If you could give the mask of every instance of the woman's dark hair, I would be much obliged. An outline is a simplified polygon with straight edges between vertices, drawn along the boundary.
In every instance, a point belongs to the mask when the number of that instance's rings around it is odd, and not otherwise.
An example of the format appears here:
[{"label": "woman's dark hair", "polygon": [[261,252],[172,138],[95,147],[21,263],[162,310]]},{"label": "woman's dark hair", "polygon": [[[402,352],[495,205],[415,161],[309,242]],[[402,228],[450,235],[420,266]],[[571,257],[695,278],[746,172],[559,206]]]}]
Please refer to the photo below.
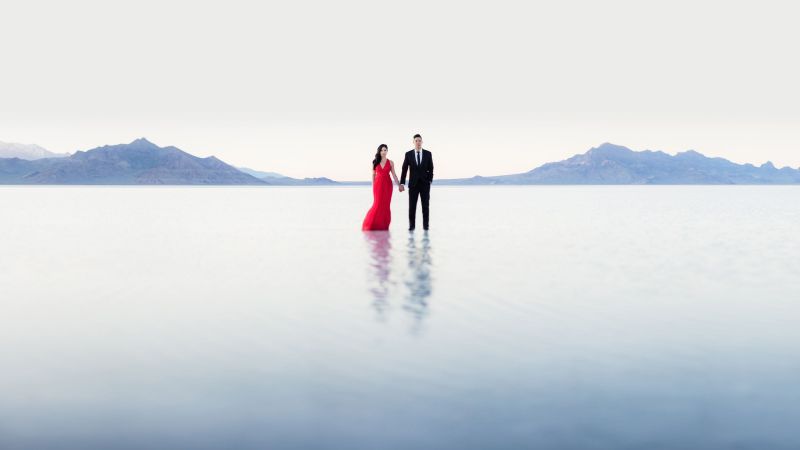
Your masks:
[{"label": "woman's dark hair", "polygon": [[372,163],[373,163],[373,171],[379,165],[381,160],[381,156],[380,153],[383,148],[386,148],[388,151],[388,146],[385,144],[380,144],[377,149],[377,151],[374,159]]}]

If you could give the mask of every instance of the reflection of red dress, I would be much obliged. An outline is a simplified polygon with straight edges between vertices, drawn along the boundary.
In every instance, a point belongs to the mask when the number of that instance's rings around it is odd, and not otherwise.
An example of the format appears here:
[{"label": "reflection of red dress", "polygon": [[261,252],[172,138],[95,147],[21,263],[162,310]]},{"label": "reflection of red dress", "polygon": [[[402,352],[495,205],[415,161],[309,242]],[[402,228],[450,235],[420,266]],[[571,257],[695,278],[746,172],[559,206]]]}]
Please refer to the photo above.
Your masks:
[{"label": "reflection of red dress", "polygon": [[388,230],[391,219],[391,214],[390,205],[393,188],[391,179],[389,174],[391,170],[391,161],[387,160],[383,169],[379,163],[375,168],[375,178],[373,184],[373,194],[374,198],[373,205],[367,213],[362,225],[362,231],[375,230]]}]

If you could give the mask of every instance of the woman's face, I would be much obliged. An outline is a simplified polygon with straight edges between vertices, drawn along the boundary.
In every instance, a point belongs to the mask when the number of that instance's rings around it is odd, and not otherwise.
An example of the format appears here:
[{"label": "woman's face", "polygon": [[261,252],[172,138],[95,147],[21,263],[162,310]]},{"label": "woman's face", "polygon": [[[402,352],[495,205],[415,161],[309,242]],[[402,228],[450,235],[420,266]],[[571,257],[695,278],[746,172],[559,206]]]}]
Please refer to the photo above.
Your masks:
[{"label": "woman's face", "polygon": [[380,154],[382,158],[386,158],[388,153],[388,148],[384,147],[383,147],[380,152]]}]

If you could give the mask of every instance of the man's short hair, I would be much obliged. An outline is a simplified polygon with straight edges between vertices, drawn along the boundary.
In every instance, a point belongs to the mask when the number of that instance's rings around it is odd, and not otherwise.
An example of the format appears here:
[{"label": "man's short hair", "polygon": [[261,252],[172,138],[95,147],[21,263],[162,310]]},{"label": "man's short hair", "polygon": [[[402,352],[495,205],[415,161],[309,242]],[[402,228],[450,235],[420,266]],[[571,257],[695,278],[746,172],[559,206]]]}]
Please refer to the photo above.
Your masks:
[{"label": "man's short hair", "polygon": [[421,135],[419,134],[415,134],[412,139],[414,139],[418,138],[422,139]]}]

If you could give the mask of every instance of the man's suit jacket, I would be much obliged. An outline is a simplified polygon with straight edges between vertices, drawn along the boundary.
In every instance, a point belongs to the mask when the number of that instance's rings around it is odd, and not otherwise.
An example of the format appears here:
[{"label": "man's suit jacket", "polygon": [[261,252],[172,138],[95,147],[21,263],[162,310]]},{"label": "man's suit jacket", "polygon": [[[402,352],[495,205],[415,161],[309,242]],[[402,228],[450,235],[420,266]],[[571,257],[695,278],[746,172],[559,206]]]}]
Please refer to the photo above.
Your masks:
[{"label": "man's suit jacket", "polygon": [[400,184],[405,184],[407,171],[410,169],[409,182],[409,188],[418,186],[420,183],[429,184],[433,181],[433,173],[434,167],[432,158],[432,154],[428,150],[422,149],[422,160],[420,165],[417,164],[415,150],[412,149],[406,153],[403,163]]}]

